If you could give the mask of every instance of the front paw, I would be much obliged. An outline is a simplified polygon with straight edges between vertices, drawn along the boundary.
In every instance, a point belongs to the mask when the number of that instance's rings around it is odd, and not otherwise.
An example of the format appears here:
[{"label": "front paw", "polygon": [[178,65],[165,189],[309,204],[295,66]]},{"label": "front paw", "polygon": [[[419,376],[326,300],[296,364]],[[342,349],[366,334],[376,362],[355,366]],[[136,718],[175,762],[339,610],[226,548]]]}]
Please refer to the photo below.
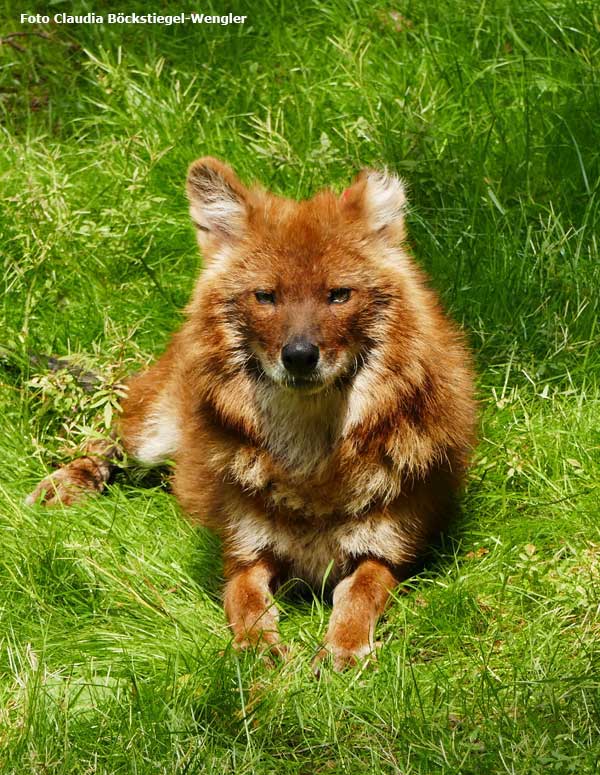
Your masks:
[{"label": "front paw", "polygon": [[321,648],[312,661],[312,669],[317,678],[320,674],[321,666],[326,662],[331,661],[334,671],[339,672],[352,667],[361,666],[370,661],[376,660],[376,648],[380,645],[379,643],[371,644],[367,642],[344,643],[343,641],[330,640]]},{"label": "front paw", "polygon": [[257,631],[246,632],[235,637],[232,643],[232,647],[237,651],[251,651],[257,654],[267,664],[271,664],[275,661],[285,662],[289,657],[289,648],[279,638],[278,633],[263,630]]},{"label": "front paw", "polygon": [[68,506],[81,500],[92,492],[99,492],[104,488],[105,480],[99,467],[90,457],[82,457],[57,470],[41,481],[37,486],[25,499],[26,505],[32,505],[39,502],[47,506],[52,506],[62,504]]}]

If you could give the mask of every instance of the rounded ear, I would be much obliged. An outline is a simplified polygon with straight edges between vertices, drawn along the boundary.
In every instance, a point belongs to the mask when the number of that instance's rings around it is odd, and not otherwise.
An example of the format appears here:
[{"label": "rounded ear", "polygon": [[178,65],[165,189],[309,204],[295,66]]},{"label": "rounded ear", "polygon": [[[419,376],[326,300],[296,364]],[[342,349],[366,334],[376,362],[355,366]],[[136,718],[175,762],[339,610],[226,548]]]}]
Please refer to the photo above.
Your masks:
[{"label": "rounded ear", "polygon": [[230,166],[212,157],[202,157],[191,164],[188,172],[186,189],[190,205],[191,218],[198,231],[198,242],[203,250],[218,247],[219,243],[235,241],[243,237],[246,226],[248,199],[248,191],[239,180]]},{"label": "rounded ear", "polygon": [[400,241],[405,237],[404,222],[404,215],[407,202],[404,183],[398,176],[386,170],[381,171],[367,169],[361,171],[352,185],[341,194],[341,208],[351,219],[362,219],[369,233],[380,233],[384,236],[388,236],[395,241]]}]

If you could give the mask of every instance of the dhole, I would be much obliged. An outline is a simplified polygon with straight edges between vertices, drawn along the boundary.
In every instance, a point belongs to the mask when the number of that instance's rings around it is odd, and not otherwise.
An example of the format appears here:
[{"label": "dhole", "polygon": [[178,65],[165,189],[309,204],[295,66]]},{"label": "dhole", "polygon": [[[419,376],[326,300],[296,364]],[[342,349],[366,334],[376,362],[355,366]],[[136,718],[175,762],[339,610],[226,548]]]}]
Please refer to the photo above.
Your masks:
[{"label": "dhole", "polygon": [[[297,202],[244,186],[228,165],[207,156],[192,164],[186,181],[191,213],[205,265],[187,309],[187,319],[163,355],[150,369],[130,379],[116,434],[128,454],[147,465],[175,459],[173,489],[185,512],[215,531],[222,540],[226,581],[224,606],[236,647],[257,646],[282,652],[272,591],[283,579],[299,577],[318,587],[325,580],[334,587],[332,612],[320,659],[331,653],[336,669],[361,660],[374,649],[374,627],[391,591],[407,574],[427,545],[448,522],[454,496],[463,478],[474,437],[475,410],[470,359],[458,329],[444,316],[435,295],[405,249],[405,193],[400,179],[386,172],[364,171],[340,197],[326,189],[307,201]],[[71,503],[87,491],[101,490],[108,479],[116,448],[96,442],[79,458],[47,477],[28,499]]]}]

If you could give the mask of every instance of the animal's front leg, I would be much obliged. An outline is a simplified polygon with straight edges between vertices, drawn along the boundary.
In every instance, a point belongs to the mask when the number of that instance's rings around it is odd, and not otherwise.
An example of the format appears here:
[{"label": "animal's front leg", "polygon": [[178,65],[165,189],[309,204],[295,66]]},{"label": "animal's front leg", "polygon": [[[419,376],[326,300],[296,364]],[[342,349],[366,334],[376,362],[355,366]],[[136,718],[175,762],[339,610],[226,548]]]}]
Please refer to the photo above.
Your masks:
[{"label": "animal's front leg", "polygon": [[340,670],[347,666],[356,664],[373,652],[375,647],[374,634],[376,624],[385,607],[391,590],[397,585],[398,581],[386,564],[373,559],[362,561],[353,573],[344,579],[336,586],[333,596],[333,607],[325,640],[325,646],[316,657],[313,666],[317,673],[320,661],[329,655],[333,657],[334,670]]},{"label": "animal's front leg", "polygon": [[227,573],[228,579],[225,587],[224,606],[227,618],[234,635],[234,647],[238,649],[257,648],[279,656],[285,655],[285,647],[281,646],[278,628],[279,615],[272,596],[271,585],[278,573],[279,569],[276,563],[269,559],[260,559],[252,564],[239,567],[235,566]]}]

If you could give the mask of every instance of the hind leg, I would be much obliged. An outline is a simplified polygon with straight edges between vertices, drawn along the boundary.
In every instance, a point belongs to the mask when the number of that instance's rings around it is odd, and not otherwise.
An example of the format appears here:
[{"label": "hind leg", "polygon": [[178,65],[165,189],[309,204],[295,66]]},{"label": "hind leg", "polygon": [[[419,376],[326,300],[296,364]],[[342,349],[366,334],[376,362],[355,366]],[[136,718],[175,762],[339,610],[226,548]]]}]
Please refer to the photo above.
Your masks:
[{"label": "hind leg", "polygon": [[30,506],[38,501],[48,506],[60,504],[70,505],[80,500],[88,494],[102,491],[121,455],[118,445],[108,440],[95,440],[87,443],[83,455],[57,470],[42,480],[26,498],[25,503]]},{"label": "hind leg", "polygon": [[83,455],[63,466],[42,480],[26,499],[26,503],[30,505],[38,501],[46,505],[70,505],[93,493],[98,493],[103,490],[113,471],[123,460],[126,454],[144,465],[159,465],[175,455],[179,438],[179,425],[176,410],[176,390],[172,372],[174,349],[173,345],[152,367],[129,380],[127,384],[127,392],[117,424],[108,440],[90,440],[85,446]]}]

